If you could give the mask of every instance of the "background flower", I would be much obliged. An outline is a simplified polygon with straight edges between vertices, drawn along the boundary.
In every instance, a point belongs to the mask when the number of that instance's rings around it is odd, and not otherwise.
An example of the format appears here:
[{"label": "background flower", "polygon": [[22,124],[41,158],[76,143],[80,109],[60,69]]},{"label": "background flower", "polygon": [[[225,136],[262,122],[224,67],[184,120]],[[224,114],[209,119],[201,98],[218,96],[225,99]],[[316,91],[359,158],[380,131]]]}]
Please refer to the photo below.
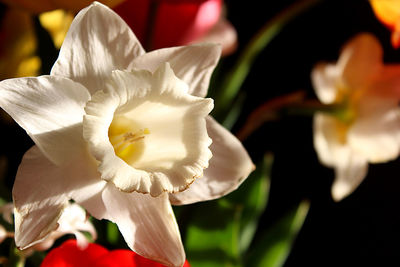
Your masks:
[{"label": "background flower", "polygon": [[0,80],[7,78],[17,77],[32,76],[38,75],[40,70],[41,62],[36,53],[37,45],[37,39],[34,32],[34,26],[32,21],[30,15],[22,11],[15,9],[9,9],[4,13],[0,23]]},{"label": "background flower", "polygon": [[370,0],[371,5],[378,19],[392,32],[391,39],[392,46],[396,49],[400,47],[400,2],[395,0],[394,1],[380,0]]},{"label": "background flower", "polygon": [[336,65],[326,64],[320,64],[313,70],[312,77],[317,96],[324,104],[338,104],[337,110],[330,114],[317,113],[314,119],[314,144],[320,160],[324,164],[335,169],[335,181],[332,187],[332,194],[335,200],[340,200],[352,192],[366,176],[368,162],[379,163],[398,158],[400,148],[400,112],[397,95],[400,79],[396,78],[400,73],[400,68],[396,66],[384,66],[382,62],[382,49],[378,41],[372,35],[360,34],[348,42],[344,48]]},{"label": "background flower", "polygon": [[[119,266],[130,267],[148,266],[149,267],[161,267],[166,266],[147,259],[130,250],[126,250],[122,249],[110,251],[99,245],[91,243],[85,248],[83,249],[78,246],[75,240],[68,240],[56,248],[51,250],[40,265],[42,267],[63,266],[78,267],[82,266],[105,267]],[[184,267],[190,267],[190,266],[187,260],[183,266]]]},{"label": "background flower", "polygon": [[196,42],[210,41],[222,44],[223,50],[223,54],[228,54],[233,52],[236,46],[236,31],[229,22],[225,19],[222,11],[223,7],[223,0],[180,1],[126,0],[113,9],[126,21],[143,45],[149,49],[155,49],[183,45]]}]

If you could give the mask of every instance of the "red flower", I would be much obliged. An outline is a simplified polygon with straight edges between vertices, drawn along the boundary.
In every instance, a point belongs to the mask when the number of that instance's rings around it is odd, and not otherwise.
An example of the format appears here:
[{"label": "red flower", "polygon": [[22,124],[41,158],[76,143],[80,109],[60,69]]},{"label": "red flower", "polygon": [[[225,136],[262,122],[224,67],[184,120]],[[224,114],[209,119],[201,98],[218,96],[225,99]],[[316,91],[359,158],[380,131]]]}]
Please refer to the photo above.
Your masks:
[{"label": "red flower", "polygon": [[[188,0],[184,1],[180,0],[127,0],[113,9],[129,24],[142,44],[151,44],[151,49],[157,49],[161,48],[181,45],[190,43],[203,37],[216,25],[220,18],[222,6],[222,0]],[[155,11],[154,23],[152,26],[149,20],[151,7],[152,2],[158,5]],[[146,35],[151,33],[151,37]]]},{"label": "red flower", "polygon": [[[68,240],[58,247],[50,251],[43,261],[40,267],[87,267],[140,267],[164,267],[164,265],[145,258],[130,250],[122,249],[111,251],[109,251],[105,248],[97,244],[90,243],[86,249],[82,250],[78,247],[75,240]],[[183,267],[190,267],[189,263],[186,261]]]}]

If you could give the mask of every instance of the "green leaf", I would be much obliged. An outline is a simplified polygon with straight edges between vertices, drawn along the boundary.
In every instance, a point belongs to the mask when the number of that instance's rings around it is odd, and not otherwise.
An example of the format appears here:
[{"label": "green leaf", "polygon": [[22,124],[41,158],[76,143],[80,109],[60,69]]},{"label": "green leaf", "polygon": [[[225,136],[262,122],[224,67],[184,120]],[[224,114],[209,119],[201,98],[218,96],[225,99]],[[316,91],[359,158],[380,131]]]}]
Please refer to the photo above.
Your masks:
[{"label": "green leaf", "polygon": [[269,188],[269,177],[272,161],[272,156],[268,155],[258,166],[256,170],[236,191],[221,199],[198,204],[192,207],[193,215],[187,226],[185,247],[190,264],[194,267],[231,266],[241,266],[241,258],[244,251],[246,251],[255,233],[258,223],[259,218],[266,206]]},{"label": "green leaf", "polygon": [[227,197],[232,203],[242,207],[242,211],[240,221],[240,234],[239,239],[240,252],[243,254],[248,248],[253,238],[258,226],[259,219],[267,206],[270,184],[270,177],[273,160],[273,154],[266,154],[262,162],[258,164],[256,169],[239,188]]},{"label": "green leaf", "polygon": [[233,102],[232,106],[229,111],[228,111],[224,120],[222,123],[222,125],[227,129],[231,131],[236,122],[239,117],[242,110],[245,98],[245,93],[243,92],[239,94],[237,99]]},{"label": "green leaf", "polygon": [[111,222],[107,222],[107,241],[114,245],[118,243],[119,237],[119,230],[116,224]]},{"label": "green leaf", "polygon": [[205,266],[209,267],[216,266],[237,266],[239,261],[239,245],[238,241],[239,229],[239,217],[242,211],[236,207],[231,205],[226,201],[220,200],[218,201],[212,201],[204,203],[197,208],[192,220],[187,229],[185,246],[188,258],[192,267],[198,267]]},{"label": "green leaf", "polygon": [[221,88],[215,98],[216,105],[213,112],[213,115],[217,120],[222,121],[230,108],[240,89],[249,73],[256,58],[283,28],[287,24],[299,15],[321,1],[322,0],[304,0],[296,2],[287,8],[268,21],[250,41],[244,49],[230,72],[226,74],[219,88]]},{"label": "green leaf", "polygon": [[282,218],[272,227],[264,232],[251,251],[246,258],[246,266],[253,267],[276,267],[283,266],[290,252],[295,239],[301,229],[307,215],[310,206],[308,201],[302,201],[297,208],[292,210]]}]

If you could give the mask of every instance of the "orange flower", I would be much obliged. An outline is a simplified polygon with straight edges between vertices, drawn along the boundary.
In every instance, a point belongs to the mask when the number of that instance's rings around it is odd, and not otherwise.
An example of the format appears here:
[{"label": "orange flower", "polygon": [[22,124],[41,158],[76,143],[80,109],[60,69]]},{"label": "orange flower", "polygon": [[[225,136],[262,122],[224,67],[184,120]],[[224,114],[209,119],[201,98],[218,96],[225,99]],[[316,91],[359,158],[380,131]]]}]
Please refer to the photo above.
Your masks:
[{"label": "orange flower", "polygon": [[392,31],[391,41],[392,45],[396,49],[400,47],[400,0],[370,0],[371,5],[374,12],[378,19],[387,27]]}]

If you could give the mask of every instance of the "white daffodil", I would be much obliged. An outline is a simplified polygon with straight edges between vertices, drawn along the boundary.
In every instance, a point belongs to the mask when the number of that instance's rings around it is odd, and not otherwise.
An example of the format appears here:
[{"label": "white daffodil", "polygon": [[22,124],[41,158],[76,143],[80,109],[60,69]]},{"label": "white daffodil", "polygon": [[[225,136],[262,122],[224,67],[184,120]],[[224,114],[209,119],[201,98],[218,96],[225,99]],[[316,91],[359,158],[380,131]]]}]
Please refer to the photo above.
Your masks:
[{"label": "white daffodil", "polygon": [[377,39],[369,34],[360,34],[350,41],[343,50],[337,64],[320,64],[312,71],[312,80],[318,97],[322,103],[338,105],[335,113],[326,113],[318,112],[314,118],[314,145],[320,161],[325,165],[334,168],[336,177],[332,189],[332,196],[337,202],[354,191],[367,174],[368,163],[381,163],[397,158],[400,150],[400,111],[398,106],[400,89],[400,65],[383,65],[383,51]]},{"label": "white daffodil", "polygon": [[130,248],[139,254],[170,266],[181,266],[186,260],[177,224],[170,204],[185,204],[217,198],[234,190],[251,172],[253,165],[246,151],[238,140],[208,115],[213,105],[211,99],[205,99],[210,77],[220,55],[220,46],[208,44],[163,49],[146,53],[128,26],[113,11],[99,3],[94,3],[76,16],[61,48],[59,56],[49,76],[5,80],[0,83],[0,106],[12,116],[16,122],[26,130],[36,145],[26,153],[18,170],[13,190],[15,209],[15,238],[17,246],[23,249],[38,243],[56,229],[58,220],[71,199],[85,208],[90,214],[99,219],[107,219],[116,223]]}]

